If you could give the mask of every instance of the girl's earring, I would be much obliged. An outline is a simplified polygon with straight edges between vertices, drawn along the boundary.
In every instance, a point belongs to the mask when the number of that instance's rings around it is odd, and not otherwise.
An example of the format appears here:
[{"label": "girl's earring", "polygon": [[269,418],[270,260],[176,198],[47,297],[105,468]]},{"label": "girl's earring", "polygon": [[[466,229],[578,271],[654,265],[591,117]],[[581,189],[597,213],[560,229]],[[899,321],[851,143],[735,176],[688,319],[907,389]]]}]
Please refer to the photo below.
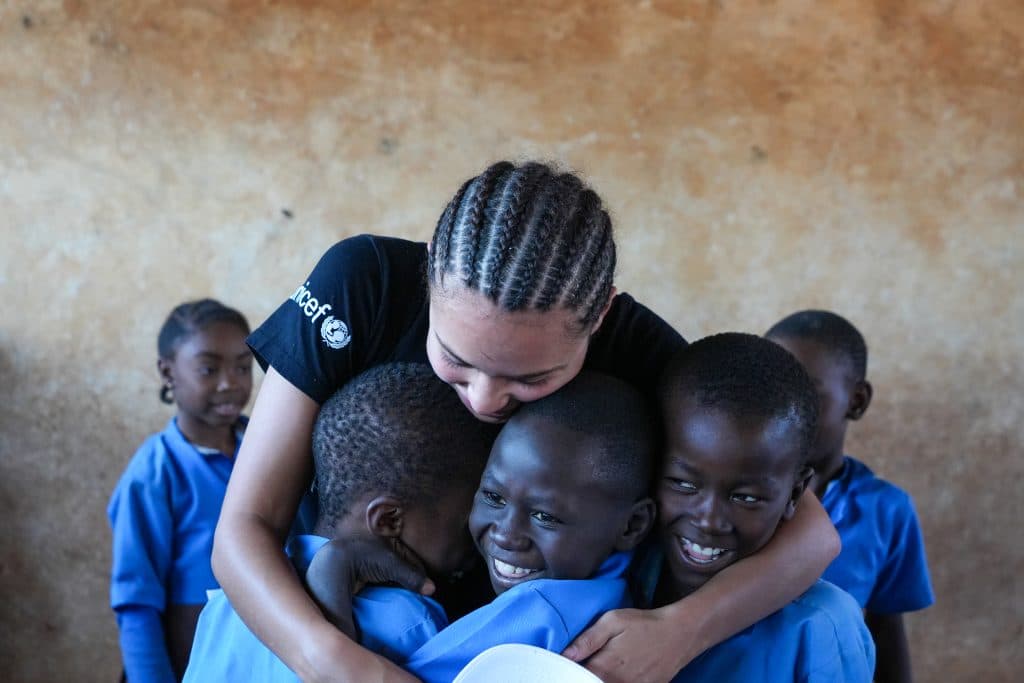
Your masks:
[{"label": "girl's earring", "polygon": [[169,405],[174,403],[173,385],[169,379],[160,389],[159,395],[161,402]]}]

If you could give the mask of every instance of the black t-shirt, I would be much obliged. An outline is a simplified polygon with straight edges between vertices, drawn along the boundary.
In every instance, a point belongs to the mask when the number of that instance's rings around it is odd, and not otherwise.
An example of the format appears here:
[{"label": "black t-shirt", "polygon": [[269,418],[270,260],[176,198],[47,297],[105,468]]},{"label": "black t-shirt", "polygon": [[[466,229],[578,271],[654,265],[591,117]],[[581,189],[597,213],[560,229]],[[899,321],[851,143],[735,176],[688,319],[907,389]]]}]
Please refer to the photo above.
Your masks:
[{"label": "black t-shirt", "polygon": [[[270,366],[319,404],[352,378],[368,368],[388,362],[427,362],[428,302],[426,280],[427,245],[396,238],[362,235],[339,241],[325,253],[308,278],[247,340],[262,368]],[[584,367],[625,379],[651,397],[667,360],[687,342],[666,322],[625,293],[618,294],[597,334],[591,339]]]}]

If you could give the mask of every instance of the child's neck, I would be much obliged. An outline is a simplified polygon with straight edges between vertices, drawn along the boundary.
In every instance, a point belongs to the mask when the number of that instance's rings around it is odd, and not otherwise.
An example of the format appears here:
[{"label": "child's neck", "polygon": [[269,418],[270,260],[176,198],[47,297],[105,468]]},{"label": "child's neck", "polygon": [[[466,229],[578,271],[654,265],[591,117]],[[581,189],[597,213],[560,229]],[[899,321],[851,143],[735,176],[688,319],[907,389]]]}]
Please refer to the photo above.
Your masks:
[{"label": "child's neck", "polygon": [[189,442],[198,447],[212,448],[229,457],[233,457],[236,446],[235,424],[224,427],[212,427],[190,417],[179,413],[177,417],[178,428]]},{"label": "child's neck", "polygon": [[829,483],[833,480],[841,473],[844,463],[844,456],[841,449],[838,453],[830,456],[821,464],[815,466],[813,475],[809,483],[809,487],[820,500],[823,496]]}]

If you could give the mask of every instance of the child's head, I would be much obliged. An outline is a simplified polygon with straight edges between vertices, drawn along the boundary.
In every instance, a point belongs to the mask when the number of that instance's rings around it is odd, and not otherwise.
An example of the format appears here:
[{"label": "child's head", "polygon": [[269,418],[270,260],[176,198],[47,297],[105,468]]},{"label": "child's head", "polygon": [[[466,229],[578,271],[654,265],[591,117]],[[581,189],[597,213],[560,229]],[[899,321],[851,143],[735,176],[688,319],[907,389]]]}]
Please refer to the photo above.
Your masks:
[{"label": "child's head", "polygon": [[636,390],[619,380],[594,373],[584,373],[552,395],[525,405],[513,415],[496,439],[474,500],[469,529],[488,568],[495,591],[500,593],[518,583],[539,578],[580,579],[590,577],[613,552],[633,549],[653,523],[654,507],[649,495],[657,433],[644,399]]},{"label": "child's head", "polygon": [[203,299],[184,303],[174,308],[162,326],[158,336],[158,367],[163,383],[159,396],[164,403],[177,403],[180,419],[203,427],[227,427],[235,423],[249,399],[252,386],[252,355],[245,341],[250,329],[245,317],[240,312],[212,299]]},{"label": "child's head", "polygon": [[771,539],[779,522],[791,516],[812,471],[805,464],[815,433],[817,409],[813,384],[796,360],[777,345],[751,334],[725,333],[702,339],[681,352],[668,366],[660,397],[666,431],[666,452],[657,493],[661,541],[665,552],[668,588],[676,598],[690,593],[726,566],[757,551]]},{"label": "child's head", "polygon": [[477,420],[463,409],[458,398],[425,364],[404,363],[376,366],[349,382],[323,404],[314,427],[312,444],[319,501],[317,533],[324,536],[376,536],[388,539],[396,550],[421,562],[430,576],[443,577],[461,568],[473,555],[466,525],[471,502],[497,428]]},{"label": "child's head", "polygon": [[453,385],[468,408],[480,419],[502,423],[520,404],[548,395],[573,378],[581,369],[591,334],[596,330],[611,303],[616,256],[611,222],[599,196],[572,173],[561,173],[545,164],[499,162],[465,183],[447,206],[432,237],[428,266],[430,290],[430,329],[427,349],[431,364],[442,379]]},{"label": "child's head", "polygon": [[766,333],[766,337],[782,346],[797,358],[815,383],[819,398],[819,424],[818,433],[810,463],[819,470],[828,471],[842,461],[847,420],[858,420],[867,411],[872,395],[872,387],[866,379],[867,348],[861,333],[844,318],[832,312],[817,310],[805,310],[791,315],[778,322]]}]

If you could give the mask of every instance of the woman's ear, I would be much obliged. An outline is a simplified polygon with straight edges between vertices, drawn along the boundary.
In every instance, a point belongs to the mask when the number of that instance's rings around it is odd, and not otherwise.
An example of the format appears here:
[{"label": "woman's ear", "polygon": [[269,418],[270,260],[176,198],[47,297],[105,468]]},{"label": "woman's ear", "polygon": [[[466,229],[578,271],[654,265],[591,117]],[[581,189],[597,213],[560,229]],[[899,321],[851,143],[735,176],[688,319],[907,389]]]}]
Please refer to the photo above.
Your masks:
[{"label": "woman's ear", "polygon": [[869,407],[873,394],[873,389],[871,384],[866,380],[857,381],[851,394],[849,407],[845,417],[850,420],[859,420]]},{"label": "woman's ear", "polygon": [[374,536],[385,538],[398,538],[401,534],[403,529],[405,510],[402,502],[392,496],[378,496],[367,504],[365,516],[367,530]]},{"label": "woman's ear", "polygon": [[813,468],[809,465],[805,465],[800,470],[797,475],[792,489],[790,498],[787,502],[782,519],[787,520],[791,519],[796,509],[797,503],[807,489],[808,484],[814,473]]},{"label": "woman's ear", "polygon": [[646,536],[653,526],[656,513],[656,506],[652,498],[644,498],[633,504],[631,511],[623,532],[617,540],[614,548],[618,551],[628,551],[636,547]]}]

